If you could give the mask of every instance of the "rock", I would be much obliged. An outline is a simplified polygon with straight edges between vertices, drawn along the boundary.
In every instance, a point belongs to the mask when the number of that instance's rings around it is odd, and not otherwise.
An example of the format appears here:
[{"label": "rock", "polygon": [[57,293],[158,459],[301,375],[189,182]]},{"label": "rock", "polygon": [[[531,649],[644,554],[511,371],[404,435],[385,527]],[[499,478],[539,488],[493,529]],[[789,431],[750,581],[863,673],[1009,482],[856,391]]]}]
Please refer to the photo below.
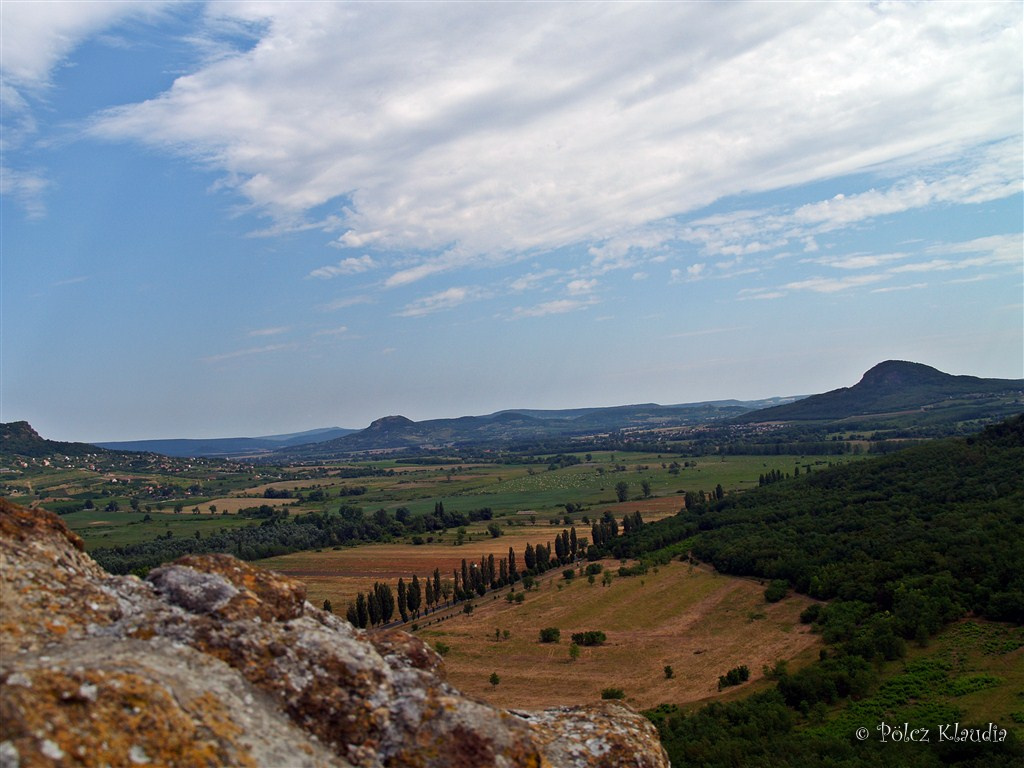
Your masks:
[{"label": "rock", "polygon": [[0,563],[3,569],[3,615],[0,642],[0,768],[54,764],[188,766],[401,766],[467,768],[491,766],[668,766],[653,725],[632,710],[618,704],[531,712],[503,712],[465,696],[445,682],[442,658],[414,636],[396,631],[369,634],[306,602],[303,584],[224,555],[190,556],[153,570],[147,580],[108,575],[84,553],[80,540],[49,512],[23,509],[0,499]]}]

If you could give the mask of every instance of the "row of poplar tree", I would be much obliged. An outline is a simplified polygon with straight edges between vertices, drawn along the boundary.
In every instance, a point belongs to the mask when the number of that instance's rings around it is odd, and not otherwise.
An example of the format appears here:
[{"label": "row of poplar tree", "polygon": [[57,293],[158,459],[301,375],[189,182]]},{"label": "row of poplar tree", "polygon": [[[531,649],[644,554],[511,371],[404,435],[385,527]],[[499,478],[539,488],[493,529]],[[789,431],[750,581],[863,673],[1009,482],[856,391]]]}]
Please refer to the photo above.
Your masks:
[{"label": "row of poplar tree", "polygon": [[[442,607],[448,607],[520,581],[523,576],[535,576],[553,568],[576,562],[587,552],[588,540],[578,536],[573,526],[555,537],[554,543],[527,544],[522,559],[524,570],[520,571],[515,551],[511,546],[506,557],[497,558],[492,554],[482,556],[478,564],[462,559],[461,568],[453,570],[451,579],[442,577],[439,569],[435,568],[432,574],[422,580],[415,574],[408,583],[401,577],[397,584],[397,596],[388,583],[376,582],[368,593],[360,592],[347,608],[346,617],[355,626],[365,628],[388,624],[400,617],[403,623]],[[619,525],[609,511],[603,518],[592,526],[592,533],[598,543],[618,535]],[[623,518],[622,528],[626,532],[636,530],[644,524],[637,512]]]}]

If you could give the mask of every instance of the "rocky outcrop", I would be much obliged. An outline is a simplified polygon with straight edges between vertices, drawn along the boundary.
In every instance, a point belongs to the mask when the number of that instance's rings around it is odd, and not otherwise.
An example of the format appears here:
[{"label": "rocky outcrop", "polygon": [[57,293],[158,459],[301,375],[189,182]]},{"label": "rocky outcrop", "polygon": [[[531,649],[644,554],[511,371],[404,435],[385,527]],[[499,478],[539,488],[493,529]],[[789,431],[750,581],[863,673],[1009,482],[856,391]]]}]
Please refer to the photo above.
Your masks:
[{"label": "rocky outcrop", "polygon": [[0,500],[0,567],[2,574],[0,633],[0,766],[383,766],[451,767],[518,766],[668,766],[652,724],[628,708],[614,704],[526,713],[498,710],[464,696],[445,682],[442,659],[413,635],[400,632],[368,634],[306,602],[303,584],[223,555],[186,557],[152,571],[146,579],[110,576],[88,557],[79,538],[48,512],[24,509]]}]

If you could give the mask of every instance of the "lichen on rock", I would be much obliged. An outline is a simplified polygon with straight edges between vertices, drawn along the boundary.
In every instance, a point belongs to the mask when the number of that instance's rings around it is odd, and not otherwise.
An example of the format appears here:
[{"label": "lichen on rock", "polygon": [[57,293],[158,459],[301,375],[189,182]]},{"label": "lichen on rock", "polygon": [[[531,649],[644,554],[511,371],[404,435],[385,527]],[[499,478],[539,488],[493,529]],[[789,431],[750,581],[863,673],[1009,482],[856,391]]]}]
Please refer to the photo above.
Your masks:
[{"label": "lichen on rock", "polygon": [[303,584],[224,555],[189,556],[151,571],[147,580],[109,575],[84,553],[80,540],[49,512],[24,509],[0,499],[0,565],[3,569],[0,651],[0,767],[57,764],[195,766],[339,766],[445,768],[500,766],[630,766],[658,768],[669,764],[651,723],[620,704],[526,713],[501,711],[465,696],[445,682],[442,658],[416,637],[400,631],[367,633],[307,603]]}]

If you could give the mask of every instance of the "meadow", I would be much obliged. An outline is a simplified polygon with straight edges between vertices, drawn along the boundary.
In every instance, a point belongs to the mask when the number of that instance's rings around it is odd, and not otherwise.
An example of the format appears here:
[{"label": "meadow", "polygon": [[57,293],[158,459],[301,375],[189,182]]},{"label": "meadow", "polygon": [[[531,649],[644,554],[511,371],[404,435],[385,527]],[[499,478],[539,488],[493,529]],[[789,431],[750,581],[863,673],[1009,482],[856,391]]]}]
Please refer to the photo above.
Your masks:
[{"label": "meadow", "polygon": [[[605,688],[621,688],[628,703],[642,709],[667,701],[692,702],[718,696],[718,678],[734,667],[745,664],[751,671],[751,681],[740,687],[746,692],[759,686],[763,668],[785,658],[795,667],[816,658],[820,639],[797,619],[810,600],[796,595],[774,604],[765,603],[763,586],[756,582],[729,577],[675,560],[642,576],[614,577],[606,587],[599,575],[591,585],[585,576],[565,581],[559,568],[518,604],[489,594],[477,602],[471,615],[458,612],[439,623],[426,616],[416,634],[435,648],[439,642],[450,649],[444,657],[449,679],[457,688],[501,707],[534,708],[599,701]],[[607,634],[607,642],[597,647],[580,647],[577,660],[570,658],[571,634],[595,629]],[[561,635],[558,643],[540,643],[540,629],[557,626]],[[619,561],[608,561],[602,564],[616,574]],[[665,666],[672,667],[672,677],[666,677]],[[491,685],[492,672],[501,682]]]},{"label": "meadow", "polygon": [[[207,490],[231,488],[226,494],[197,493],[155,500],[142,499],[141,510],[151,513],[149,522],[129,507],[140,484],[159,485],[160,479],[148,473],[134,477],[123,471],[118,484],[83,471],[42,473],[35,481],[34,492],[44,487],[53,495],[12,497],[16,502],[41,504],[62,513],[66,523],[84,538],[87,549],[148,541],[170,530],[173,536],[204,536],[210,529],[210,505],[216,506],[216,517],[225,528],[254,523],[234,516],[240,508],[264,505],[287,507],[292,515],[335,508],[341,503],[362,507],[368,514],[379,508],[392,513],[404,506],[415,515],[430,512],[439,500],[450,510],[464,512],[488,506],[496,518],[509,518],[524,526],[534,518],[540,525],[564,518],[566,502],[580,505],[583,511],[574,516],[577,526],[583,515],[598,516],[608,507],[618,515],[640,509],[645,516],[672,514],[680,508],[684,491],[713,491],[718,484],[728,492],[757,486],[759,475],[774,470],[792,473],[794,467],[818,469],[832,464],[859,460],[859,456],[733,456],[686,458],[655,454],[596,452],[579,464],[550,469],[544,464],[414,464],[379,461],[323,467],[314,471],[262,468],[247,481],[244,472],[203,485],[198,475],[182,480]],[[615,485],[626,481],[631,505],[623,509],[616,501]],[[316,491],[324,493],[324,500],[298,502],[298,493],[307,496]],[[115,501],[122,510],[97,516],[95,511]],[[94,498],[97,509],[76,511],[86,498]],[[263,498],[268,489],[289,494],[290,498]],[[642,499],[642,482],[649,483],[651,498]],[[339,495],[354,488],[365,489],[360,495]],[[266,480],[272,474],[295,476],[282,480]],[[174,515],[171,509],[180,503],[182,512]],[[364,476],[345,476],[361,470]]]}]

